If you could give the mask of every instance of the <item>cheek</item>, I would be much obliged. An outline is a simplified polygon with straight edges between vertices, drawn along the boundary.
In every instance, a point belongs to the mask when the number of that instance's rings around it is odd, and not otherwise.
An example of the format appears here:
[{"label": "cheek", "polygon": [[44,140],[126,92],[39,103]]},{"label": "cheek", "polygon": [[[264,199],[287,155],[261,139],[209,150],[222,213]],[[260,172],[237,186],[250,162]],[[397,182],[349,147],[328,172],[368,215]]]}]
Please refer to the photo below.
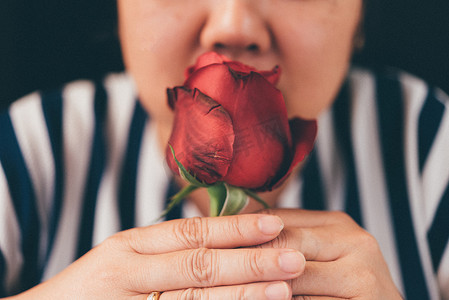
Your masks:
[{"label": "cheek", "polygon": [[[183,74],[185,67],[192,63],[189,52],[193,47],[194,40],[193,33],[195,24],[186,25],[187,16],[179,13],[179,8],[168,7],[153,4],[157,1],[141,1],[119,0],[119,8],[120,36],[124,61],[127,69],[135,81],[141,102],[152,115],[164,121],[171,122],[172,115],[166,103],[166,89],[183,83]],[[189,32],[188,28],[193,28]]]},{"label": "cheek", "polygon": [[294,68],[289,67],[285,70],[283,79],[280,88],[285,90],[285,96],[290,114],[299,116],[309,119],[314,119],[331,104],[343,80],[349,65],[351,49],[349,39],[347,43],[342,43],[342,40],[337,40],[332,37],[327,36],[321,32],[316,32],[310,31],[304,34],[304,38],[298,41],[299,52],[290,54],[291,60],[290,66],[294,66]]},{"label": "cheek", "polygon": [[290,117],[299,116],[308,119],[315,119],[332,103],[338,92],[349,66],[352,49],[353,36],[358,22],[358,17],[349,22],[345,22],[340,19],[329,17],[317,23],[313,20],[303,22],[297,26],[284,31],[284,44],[280,43],[280,49],[283,53],[285,59],[283,63],[283,73],[279,87],[284,93]]}]

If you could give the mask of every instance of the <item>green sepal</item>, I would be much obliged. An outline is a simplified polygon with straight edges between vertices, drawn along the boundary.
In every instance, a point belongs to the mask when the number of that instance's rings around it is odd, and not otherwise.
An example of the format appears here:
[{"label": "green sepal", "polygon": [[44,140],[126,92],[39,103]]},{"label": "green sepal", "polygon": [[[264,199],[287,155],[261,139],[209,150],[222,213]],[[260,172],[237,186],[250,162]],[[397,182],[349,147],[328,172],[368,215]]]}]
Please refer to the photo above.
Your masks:
[{"label": "green sepal", "polygon": [[235,215],[242,211],[246,207],[249,202],[249,198],[243,189],[226,184],[224,184],[226,191],[226,198],[223,206],[219,215],[222,216]]},{"label": "green sepal", "polygon": [[179,172],[181,177],[192,185],[199,187],[208,187],[211,186],[207,184],[203,182],[202,182],[197,179],[187,171],[183,165],[177,160],[173,147],[169,144],[168,145],[172,153],[174,159],[179,169]]},{"label": "green sepal", "polygon": [[173,147],[169,144],[173,157],[179,169],[180,176],[190,184],[184,188],[170,199],[170,201],[166,209],[159,218],[158,220],[160,220],[166,216],[171,209],[177,205],[193,191],[201,187],[207,188],[210,200],[210,215],[214,217],[219,216],[235,215],[242,211],[246,207],[249,202],[249,198],[252,198],[264,206],[265,209],[270,208],[268,204],[264,201],[253,191],[232,186],[222,182],[210,185],[200,181],[193,175],[189,173],[181,163],[177,159]]},{"label": "green sepal", "polygon": [[192,185],[188,185],[180,190],[179,192],[170,198],[170,201],[166,208],[161,215],[157,220],[158,221],[167,216],[168,213],[177,205],[190,194],[190,193],[199,188],[198,186]]},{"label": "green sepal", "polygon": [[252,198],[264,206],[265,209],[269,209],[270,207],[267,203],[258,196],[257,193],[254,192],[250,190],[246,189],[245,191],[244,189],[245,194]]},{"label": "green sepal", "polygon": [[210,216],[214,217],[219,216],[225,203],[227,195],[227,191],[225,185],[222,183],[218,183],[207,188],[210,200]]}]

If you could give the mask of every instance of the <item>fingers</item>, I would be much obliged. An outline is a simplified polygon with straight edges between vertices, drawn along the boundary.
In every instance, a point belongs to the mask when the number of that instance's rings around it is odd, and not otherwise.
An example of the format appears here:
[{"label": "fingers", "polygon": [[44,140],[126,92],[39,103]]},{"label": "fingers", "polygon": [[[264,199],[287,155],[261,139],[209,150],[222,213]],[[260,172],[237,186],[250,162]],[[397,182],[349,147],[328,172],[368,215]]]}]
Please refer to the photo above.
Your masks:
[{"label": "fingers", "polygon": [[351,224],[354,226],[358,225],[346,214],[342,212],[338,211],[315,211],[299,209],[268,209],[260,211],[260,213],[279,216],[283,221],[286,227],[294,226],[297,227],[314,227],[331,225],[344,223]]},{"label": "fingers", "polygon": [[[261,300],[331,300],[349,300],[346,298],[339,298],[323,296],[292,296],[291,288],[284,282],[273,282],[271,283],[258,283],[225,287],[205,288],[193,288],[182,290],[163,292],[159,299],[164,300],[186,299],[197,300],[205,299],[224,300],[256,299]],[[143,295],[140,300],[147,300],[147,295]]]},{"label": "fingers", "polygon": [[226,300],[254,299],[263,300],[287,300],[291,299],[291,290],[288,284],[284,282],[272,282],[268,283],[255,283],[251,284],[222,287],[208,288],[193,288],[182,290],[165,292],[161,295],[160,300],[185,299],[203,299]]},{"label": "fingers", "polygon": [[353,249],[355,241],[351,240],[351,236],[355,233],[349,233],[346,227],[342,226],[335,226],[331,229],[328,225],[324,227],[304,228],[290,227],[292,228],[285,228],[277,238],[273,240],[256,247],[267,248],[289,248],[299,250],[305,257],[307,261],[333,261],[345,255]]},{"label": "fingers", "polygon": [[192,250],[186,250],[151,256],[136,255],[137,259],[133,261],[135,275],[133,280],[129,282],[131,290],[143,292],[154,290],[166,291],[194,287],[207,287],[244,284],[254,282],[285,280],[296,278],[303,272],[305,265],[304,255],[294,250],[284,249],[228,249],[222,250],[201,248]]},{"label": "fingers", "polygon": [[295,296],[291,298],[293,299],[291,300],[350,300],[347,298],[339,298],[323,296]]},{"label": "fingers", "polygon": [[307,261],[305,269],[302,275],[291,281],[292,293],[295,299],[363,299],[367,297],[371,299],[400,299],[400,295],[390,276],[388,268],[384,260],[378,244],[374,237],[360,227],[346,214],[338,212],[312,212],[300,210],[274,210],[268,212],[279,216],[284,220],[285,228],[277,238],[260,246],[262,248],[287,248],[296,249],[303,253]]},{"label": "fingers", "polygon": [[275,214],[282,218],[285,227],[278,237],[266,243],[255,247],[264,247],[289,248],[296,249],[303,253],[307,261],[333,261],[345,256],[359,246],[357,242],[365,240],[364,236],[368,234],[360,227],[347,215],[341,212],[328,212],[282,209],[279,210],[268,210],[267,212]]},{"label": "fingers", "polygon": [[379,263],[371,263],[377,259],[373,256],[368,258],[362,257],[357,258],[351,257],[346,257],[343,259],[332,262],[307,262],[303,275],[290,281],[293,295],[310,295],[314,296],[323,295],[346,299],[365,299],[368,295],[370,299],[402,299],[396,287],[392,282],[386,266],[380,266],[384,271],[379,272]]},{"label": "fingers", "polygon": [[[351,290],[354,286],[347,286],[348,282],[351,282],[356,287],[358,280],[354,274],[350,272],[344,272],[348,267],[343,265],[339,262],[307,262],[305,270],[301,276],[291,281],[291,284],[293,295],[331,295],[335,297],[342,297],[347,296],[347,292]],[[335,280],[340,277],[343,280]],[[348,278],[353,276],[355,278]]]},{"label": "fingers", "polygon": [[280,232],[284,226],[282,221],[279,217],[262,214],[246,215],[224,217],[206,218],[196,218],[175,220],[151,226],[129,230],[123,233],[128,240],[129,238],[129,244],[135,252],[143,254],[156,254],[187,249],[206,248],[232,248],[256,245],[264,243],[275,238]]},{"label": "fingers", "polygon": [[325,295],[347,299],[363,298],[362,295],[372,287],[377,285],[380,281],[371,265],[361,269],[359,264],[350,259],[344,259],[333,262],[307,262],[306,267],[303,274],[290,282],[293,295],[304,295],[321,296]]}]

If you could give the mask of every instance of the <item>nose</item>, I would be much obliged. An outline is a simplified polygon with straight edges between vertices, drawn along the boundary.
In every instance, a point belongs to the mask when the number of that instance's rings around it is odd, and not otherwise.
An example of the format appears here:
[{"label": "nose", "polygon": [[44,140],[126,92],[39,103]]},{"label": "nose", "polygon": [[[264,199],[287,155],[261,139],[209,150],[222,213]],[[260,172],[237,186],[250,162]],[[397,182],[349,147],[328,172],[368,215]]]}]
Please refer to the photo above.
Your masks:
[{"label": "nose", "polygon": [[211,7],[210,12],[201,33],[200,42],[205,49],[216,51],[232,57],[236,57],[250,53],[261,53],[267,51],[271,45],[271,36],[261,10],[257,3],[261,1],[241,0],[221,0]]}]

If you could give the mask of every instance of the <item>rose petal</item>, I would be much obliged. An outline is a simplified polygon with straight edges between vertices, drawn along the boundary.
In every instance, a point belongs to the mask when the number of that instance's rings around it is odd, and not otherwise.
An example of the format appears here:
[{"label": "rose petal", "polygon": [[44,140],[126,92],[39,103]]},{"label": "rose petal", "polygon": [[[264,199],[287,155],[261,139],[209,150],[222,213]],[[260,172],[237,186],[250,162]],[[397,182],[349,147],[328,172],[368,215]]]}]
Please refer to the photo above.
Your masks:
[{"label": "rose petal", "polygon": [[272,182],[274,178],[279,178],[279,168],[284,169],[284,155],[289,155],[292,143],[285,104],[281,93],[271,84],[258,73],[252,72],[248,75],[243,76],[223,65],[211,65],[195,72],[186,82],[186,86],[190,88],[197,88],[221,104],[228,113],[233,121],[235,134],[234,151],[234,157],[230,169],[224,179],[227,183],[247,188],[258,189],[264,187]]},{"label": "rose petal", "polygon": [[240,117],[237,121],[245,121],[247,115],[252,115],[259,116],[263,119],[270,119],[278,116],[282,117],[282,120],[285,130],[289,131],[286,107],[281,92],[256,72],[252,72],[246,75],[242,75],[223,65],[215,64],[199,70],[194,73],[185,81],[185,86],[190,89],[198,89],[222,105],[230,114],[232,118],[237,115]]},{"label": "rose petal", "polygon": [[215,52],[207,52],[197,58],[195,65],[188,67],[185,72],[185,78],[187,79],[192,73],[201,68],[212,64],[223,64],[224,61],[230,61],[228,58]]},{"label": "rose petal", "polygon": [[[229,115],[221,105],[197,90],[192,91],[187,89],[178,87],[169,94],[177,101],[173,101],[175,108],[175,118],[174,127],[170,138],[169,143],[173,148],[177,158],[186,169],[199,180],[209,184],[219,181],[226,175],[231,164],[233,152],[234,134],[232,121]],[[167,148],[166,158],[171,169],[177,173],[178,168],[171,152]]]},{"label": "rose petal", "polygon": [[272,70],[266,71],[260,71],[260,74],[267,80],[272,84],[275,85],[278,83],[281,73],[281,69],[279,66],[275,66]]},{"label": "rose petal", "polygon": [[226,65],[232,69],[236,72],[241,74],[242,75],[247,75],[252,72],[256,72],[260,73],[258,70],[253,67],[249,66],[237,61],[233,61],[229,60],[228,61],[224,61],[223,64]]},{"label": "rose petal", "polygon": [[175,89],[167,89],[167,101],[170,108],[173,112],[175,109],[175,107],[177,99],[177,92],[176,94]]},{"label": "rose petal", "polygon": [[289,122],[292,135],[293,145],[295,150],[295,154],[292,163],[291,168],[293,168],[300,162],[310,153],[313,148],[317,133],[317,124],[316,120],[305,120],[298,118],[292,118]]},{"label": "rose petal", "polygon": [[271,70],[259,71],[256,69],[252,67],[243,64],[239,62],[234,62],[229,61],[231,62],[225,62],[224,64],[228,66],[237,73],[242,76],[249,75],[249,73],[254,72],[258,73],[261,75],[269,82],[273,85],[276,85],[280,77],[281,73],[280,67],[276,66]]},{"label": "rose petal", "polygon": [[289,121],[292,135],[293,145],[293,157],[290,165],[284,176],[280,178],[280,179],[277,183],[273,185],[273,189],[277,188],[284,182],[294,169],[313,149],[317,133],[317,122],[314,120],[305,120],[298,118],[294,118]]}]

